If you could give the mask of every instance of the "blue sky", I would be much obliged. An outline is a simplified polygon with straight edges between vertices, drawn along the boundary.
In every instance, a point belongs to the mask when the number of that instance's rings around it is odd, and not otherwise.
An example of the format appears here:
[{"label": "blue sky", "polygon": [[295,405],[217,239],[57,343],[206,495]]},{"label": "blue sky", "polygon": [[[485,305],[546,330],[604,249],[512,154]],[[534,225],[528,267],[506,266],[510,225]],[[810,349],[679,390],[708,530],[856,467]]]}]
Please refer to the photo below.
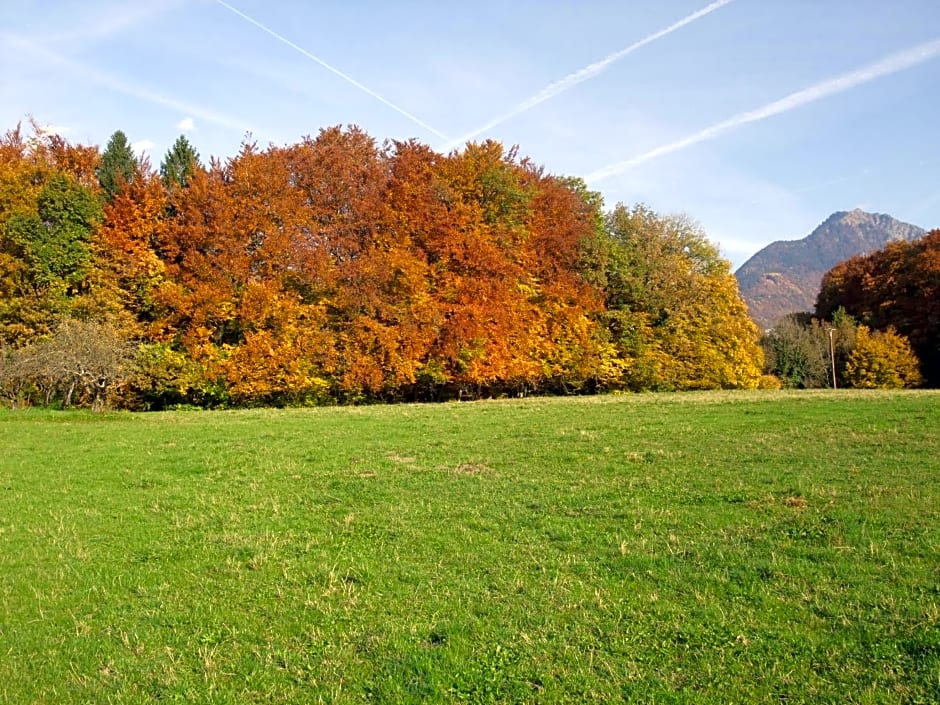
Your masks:
[{"label": "blue sky", "polygon": [[644,202],[663,213],[684,212],[699,222],[736,267],[771,240],[802,238],[834,211],[858,207],[888,214],[929,229],[940,226],[940,135],[935,125],[940,103],[940,2],[934,0],[584,0],[333,2],[262,0],[4,0],[0,13],[0,128],[9,129],[30,115],[74,141],[103,145],[118,128],[157,164],[178,135],[184,132],[203,156],[232,157],[248,132],[260,145],[291,143],[328,125],[357,124],[378,140],[416,138],[444,152],[468,139],[492,138],[513,145],[552,173],[585,177],[609,204]]}]

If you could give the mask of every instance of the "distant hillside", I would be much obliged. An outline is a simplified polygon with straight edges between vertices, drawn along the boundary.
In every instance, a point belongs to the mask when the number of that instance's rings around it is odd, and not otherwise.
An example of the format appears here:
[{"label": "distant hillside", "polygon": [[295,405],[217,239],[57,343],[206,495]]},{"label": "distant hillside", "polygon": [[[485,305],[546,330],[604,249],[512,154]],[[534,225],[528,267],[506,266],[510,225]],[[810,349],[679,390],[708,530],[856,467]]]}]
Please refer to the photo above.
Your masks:
[{"label": "distant hillside", "polygon": [[897,220],[887,215],[870,213],[857,209],[852,211],[834,213],[808,236],[801,240],[774,242],[755,254],[735,272],[740,290],[749,307],[752,317],[763,327],[769,327],[782,316],[792,312],[811,311],[814,307],[822,276],[836,264],[853,256],[882,248],[890,241],[916,239],[926,234],[923,229]]}]

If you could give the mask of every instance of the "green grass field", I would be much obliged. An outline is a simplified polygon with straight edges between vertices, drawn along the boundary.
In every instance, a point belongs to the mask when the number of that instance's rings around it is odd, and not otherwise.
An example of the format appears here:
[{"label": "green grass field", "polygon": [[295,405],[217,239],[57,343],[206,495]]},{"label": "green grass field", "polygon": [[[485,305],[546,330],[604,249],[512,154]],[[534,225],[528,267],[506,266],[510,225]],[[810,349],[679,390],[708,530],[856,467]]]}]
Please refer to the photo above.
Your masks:
[{"label": "green grass field", "polygon": [[441,405],[103,415],[39,411],[0,412],[0,703],[361,703],[365,702],[940,703],[940,393],[841,393],[730,393],[515,400]]}]

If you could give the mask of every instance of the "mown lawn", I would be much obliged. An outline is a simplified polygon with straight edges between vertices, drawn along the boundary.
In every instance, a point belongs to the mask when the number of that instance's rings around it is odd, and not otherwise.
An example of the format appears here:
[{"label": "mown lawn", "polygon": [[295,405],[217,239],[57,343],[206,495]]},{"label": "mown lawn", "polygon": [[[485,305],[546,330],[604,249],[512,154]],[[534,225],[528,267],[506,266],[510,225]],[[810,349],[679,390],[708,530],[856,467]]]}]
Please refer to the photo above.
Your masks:
[{"label": "mown lawn", "polygon": [[0,411],[0,703],[631,702],[663,703],[940,702],[940,393],[833,393],[730,393],[521,400],[420,406],[122,414]]}]

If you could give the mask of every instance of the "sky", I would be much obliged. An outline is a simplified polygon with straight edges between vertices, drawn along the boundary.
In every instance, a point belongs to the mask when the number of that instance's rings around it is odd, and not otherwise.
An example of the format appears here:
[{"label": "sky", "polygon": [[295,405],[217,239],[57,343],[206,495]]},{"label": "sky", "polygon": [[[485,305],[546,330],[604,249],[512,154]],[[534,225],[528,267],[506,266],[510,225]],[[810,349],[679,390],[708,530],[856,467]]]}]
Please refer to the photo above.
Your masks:
[{"label": "sky", "polygon": [[283,146],[334,125],[358,125],[378,141],[414,138],[446,153],[472,140],[499,139],[554,174],[580,176],[603,195],[608,208],[642,202],[662,213],[684,213],[697,221],[735,267],[772,241],[802,239],[833,212],[858,208],[887,214],[930,230],[940,225],[940,9],[940,0],[484,0],[309,1],[294,0],[2,0],[0,14],[0,130],[30,119],[74,142],[104,146],[118,128],[156,167],[176,138],[183,133],[204,157],[231,158],[245,140]]}]

